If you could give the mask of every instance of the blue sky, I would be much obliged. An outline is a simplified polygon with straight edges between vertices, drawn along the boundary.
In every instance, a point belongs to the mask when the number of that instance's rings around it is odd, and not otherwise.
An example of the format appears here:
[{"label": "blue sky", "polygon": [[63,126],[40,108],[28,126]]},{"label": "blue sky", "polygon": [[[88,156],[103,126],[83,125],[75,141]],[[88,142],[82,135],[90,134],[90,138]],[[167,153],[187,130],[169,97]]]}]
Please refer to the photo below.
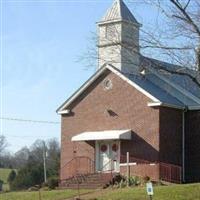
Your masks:
[{"label": "blue sky", "polygon": [[[77,62],[79,56],[85,52],[90,42],[87,40],[92,36],[91,32],[96,32],[96,22],[99,21],[107,9],[112,4],[112,0],[89,0],[41,1],[11,1],[7,0],[2,2],[2,29],[2,52],[3,86],[2,90],[3,94],[3,108],[2,113],[3,117],[18,118],[38,120],[60,121],[60,116],[57,115],[55,111],[59,105],[87,80],[94,72],[96,62],[91,68],[86,70],[83,62]],[[55,137],[60,139],[60,125],[52,124],[43,124],[9,121],[3,120],[3,125],[2,130],[9,144],[8,149],[14,152],[26,145],[28,146],[33,143],[35,139],[46,139]],[[157,16],[156,11],[149,7],[138,3],[138,1],[133,1],[133,3],[127,3],[135,16],[144,27],[154,23]]]}]

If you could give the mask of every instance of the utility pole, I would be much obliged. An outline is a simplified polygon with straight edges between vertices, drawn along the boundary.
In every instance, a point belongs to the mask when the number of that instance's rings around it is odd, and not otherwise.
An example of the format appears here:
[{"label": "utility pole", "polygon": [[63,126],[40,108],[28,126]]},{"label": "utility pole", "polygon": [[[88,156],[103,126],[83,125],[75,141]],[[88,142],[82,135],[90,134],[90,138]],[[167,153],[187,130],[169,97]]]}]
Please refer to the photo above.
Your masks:
[{"label": "utility pole", "polygon": [[45,141],[43,141],[43,160],[44,174],[44,181],[46,184],[47,180],[46,167],[46,148]]}]

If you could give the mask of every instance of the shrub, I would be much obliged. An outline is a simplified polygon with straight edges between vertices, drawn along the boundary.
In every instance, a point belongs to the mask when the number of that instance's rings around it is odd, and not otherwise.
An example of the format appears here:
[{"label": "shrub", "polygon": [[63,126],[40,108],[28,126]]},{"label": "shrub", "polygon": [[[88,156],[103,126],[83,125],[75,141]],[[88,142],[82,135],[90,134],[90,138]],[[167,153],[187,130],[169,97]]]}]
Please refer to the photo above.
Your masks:
[{"label": "shrub", "polygon": [[43,182],[41,185],[42,188],[48,187],[48,182]]},{"label": "shrub", "polygon": [[7,182],[10,184],[14,181],[16,177],[16,173],[15,170],[11,170],[11,173],[10,171],[9,175],[7,179]]},{"label": "shrub", "polygon": [[28,166],[28,164],[26,167],[22,168],[18,171],[17,175],[13,182],[11,182],[10,187],[11,185],[11,190],[20,190],[27,189],[31,187],[36,185],[40,185],[43,181],[43,166],[41,165],[32,165]]},{"label": "shrub", "polygon": [[[122,177],[120,181],[119,180],[118,184],[115,184],[116,187],[124,188],[125,187],[128,185],[131,186],[137,186],[142,184],[142,181],[140,177],[136,176],[131,176],[131,178],[130,176],[128,180],[126,177]],[[128,182],[130,184],[127,184],[127,180]]]},{"label": "shrub", "polygon": [[119,184],[119,187],[122,188],[123,188],[127,186],[127,183],[125,179],[122,179]]},{"label": "shrub", "polygon": [[137,186],[141,184],[141,179],[137,176],[131,176],[129,179],[129,185],[132,186]]},{"label": "shrub", "polygon": [[49,188],[52,189],[56,189],[54,188],[58,187],[58,182],[59,182],[57,177],[52,177],[48,179],[47,183]]}]

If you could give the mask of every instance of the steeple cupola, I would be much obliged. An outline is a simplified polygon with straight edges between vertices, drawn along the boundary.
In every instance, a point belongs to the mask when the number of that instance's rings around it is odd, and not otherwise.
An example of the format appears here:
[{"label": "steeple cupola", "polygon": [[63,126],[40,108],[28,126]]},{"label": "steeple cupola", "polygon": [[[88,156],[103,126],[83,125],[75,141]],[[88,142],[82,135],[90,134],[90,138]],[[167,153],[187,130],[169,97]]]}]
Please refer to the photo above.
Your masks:
[{"label": "steeple cupola", "polygon": [[98,59],[98,68],[102,67],[106,63],[110,63],[123,72],[127,72],[130,73],[135,71],[139,65],[139,29],[141,25],[139,24],[128,8],[122,0],[115,0],[111,8],[107,11],[105,15],[102,19],[98,24],[99,30]]}]

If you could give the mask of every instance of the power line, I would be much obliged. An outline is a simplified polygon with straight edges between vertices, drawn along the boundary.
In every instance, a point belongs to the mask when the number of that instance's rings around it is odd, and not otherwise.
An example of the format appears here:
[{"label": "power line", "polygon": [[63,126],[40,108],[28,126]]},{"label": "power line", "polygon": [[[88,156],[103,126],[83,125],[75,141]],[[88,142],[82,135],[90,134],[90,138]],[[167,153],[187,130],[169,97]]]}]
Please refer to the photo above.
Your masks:
[{"label": "power line", "polygon": [[0,118],[0,119],[4,120],[13,121],[23,122],[30,123],[36,123],[51,124],[60,124],[60,122],[54,121],[49,121],[35,120],[25,119],[15,118],[1,117]]},{"label": "power line", "polygon": [[[4,132],[5,133],[1,134],[7,137],[10,137],[22,139],[25,139],[30,138],[28,139],[32,138],[36,138],[37,137],[36,133],[35,135],[18,135],[8,134]],[[54,134],[50,134],[47,136],[48,135],[42,135],[41,137],[41,134],[37,136],[40,138],[43,137],[46,139],[50,139],[53,138],[48,136],[50,135],[54,136],[52,135]]]}]

